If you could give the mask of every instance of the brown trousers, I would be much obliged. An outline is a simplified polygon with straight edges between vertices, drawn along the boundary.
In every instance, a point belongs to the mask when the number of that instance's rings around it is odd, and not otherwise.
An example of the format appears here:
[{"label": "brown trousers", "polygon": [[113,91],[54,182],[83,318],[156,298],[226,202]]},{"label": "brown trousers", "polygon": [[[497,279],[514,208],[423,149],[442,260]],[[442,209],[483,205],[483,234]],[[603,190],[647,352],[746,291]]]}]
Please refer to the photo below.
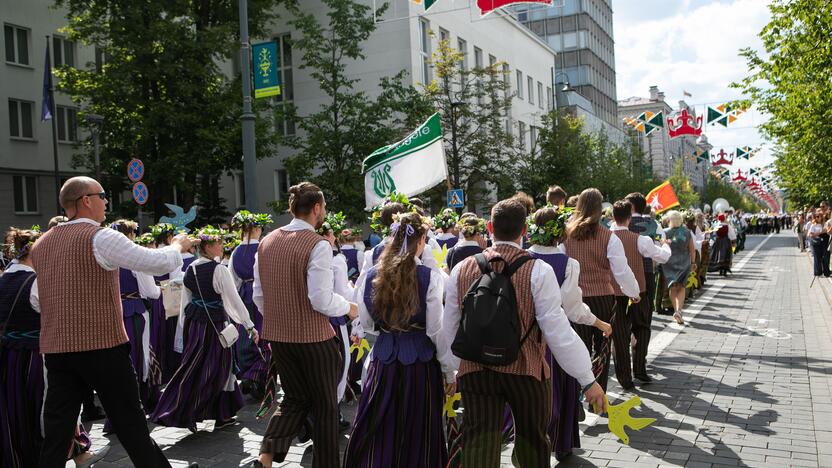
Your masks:
[{"label": "brown trousers", "polygon": [[270,419],[261,444],[260,453],[272,453],[276,462],[283,462],[294,438],[301,428],[307,416],[311,411],[314,421],[311,436],[315,449],[314,457],[312,466],[316,468],[338,468],[340,464],[340,454],[338,440],[338,429],[339,409],[337,399],[337,388],[342,372],[342,357],[338,340],[334,339],[316,343],[291,343],[271,342],[272,358],[278,372],[284,396],[277,409]]},{"label": "brown trousers", "polygon": [[[596,328],[590,325],[575,325],[576,331],[588,349],[593,362],[598,355],[604,354],[603,367],[599,375],[596,375],[596,380],[606,392],[608,379],[611,351],[610,346],[617,344],[613,338],[604,338],[602,332]],[[614,331],[616,323],[621,317],[627,315],[622,312],[616,314],[616,302],[614,294],[606,296],[600,296],[584,297],[583,301],[597,318],[608,323],[612,322]],[[626,345],[629,346],[629,338]]]},{"label": "brown trousers", "polygon": [[459,380],[464,415],[462,427],[462,467],[499,468],[505,405],[508,404],[512,412],[515,430],[515,444],[514,453],[520,466],[524,468],[535,468],[550,467],[551,442],[548,438],[547,428],[551,413],[551,383],[549,379],[541,381],[529,376],[501,373],[487,369],[463,375]]}]

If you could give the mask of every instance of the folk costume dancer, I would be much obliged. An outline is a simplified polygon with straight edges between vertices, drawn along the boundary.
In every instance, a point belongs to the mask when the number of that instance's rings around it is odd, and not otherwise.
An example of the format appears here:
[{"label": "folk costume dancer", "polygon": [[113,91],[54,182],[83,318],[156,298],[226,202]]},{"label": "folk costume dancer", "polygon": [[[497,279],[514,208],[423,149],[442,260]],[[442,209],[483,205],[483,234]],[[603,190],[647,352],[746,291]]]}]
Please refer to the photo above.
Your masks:
[{"label": "folk costume dancer", "polygon": [[[269,214],[255,214],[244,210],[235,214],[232,220],[232,227],[240,232],[240,245],[235,248],[231,255],[229,268],[241,298],[258,333],[262,333],[262,313],[257,307],[253,299],[254,268],[255,258],[264,226],[273,222]],[[245,327],[237,326],[240,336],[234,347],[234,352],[238,379],[242,380],[242,392],[249,393],[258,401],[263,398],[271,353],[268,343],[264,340],[255,344],[245,331]]]},{"label": "folk costume dancer", "polygon": [[710,252],[709,272],[719,272],[719,276],[726,276],[727,272],[731,271],[733,253],[732,248],[732,228],[726,221],[726,215],[722,213],[717,216],[718,223],[715,227],[715,239]]},{"label": "folk costume dancer", "polygon": [[[162,370],[162,384],[166,385],[181,363],[181,355],[174,350],[174,342],[177,320],[177,316],[167,317],[164,305],[163,291],[158,298],[151,301],[151,328],[150,343]],[[150,227],[156,248],[163,248],[169,245],[175,234],[175,229],[172,224],[161,223]],[[166,273],[154,276],[154,280],[158,286],[164,281],[180,278],[183,271],[184,264],[186,251],[181,253],[182,265]]]},{"label": "folk costume dancer", "polygon": [[[348,277],[349,281],[354,285],[357,281],[364,265],[365,247],[359,232],[349,229],[344,229],[340,236],[340,251],[346,260]],[[348,372],[347,385],[349,392],[345,393],[346,402],[353,401],[361,392],[361,384],[359,383],[366,358],[366,354],[359,357],[360,351],[355,350],[348,354]],[[363,336],[363,332],[356,330],[359,320],[347,323],[349,340],[355,345]]]},{"label": "folk costume dancer", "polygon": [[[572,329],[561,307],[560,289],[552,268],[541,259],[524,263],[511,278],[515,291],[522,336],[533,327],[539,328],[522,344],[516,361],[506,366],[488,367],[454,357],[452,362],[459,365],[458,381],[465,413],[462,429],[462,466],[485,468],[499,467],[504,407],[508,403],[513,416],[517,441],[514,452],[519,466],[548,466],[552,447],[546,432],[551,414],[552,394],[549,367],[544,359],[547,344],[559,364],[583,386],[586,398],[603,412],[606,408],[601,387],[596,383],[587,349]],[[499,256],[509,264],[528,254],[520,248],[520,243],[525,236],[526,208],[518,199],[499,201],[492,209],[489,230],[494,236],[494,246],[485,250],[484,254],[488,260]],[[445,311],[440,342],[452,343],[460,326],[462,301],[469,288],[481,275],[476,259],[472,256],[455,267],[446,283]],[[491,266],[499,272],[504,265],[496,261]],[[439,354],[439,362],[445,362],[447,357]],[[440,352],[446,348],[440,345]]]},{"label": "folk costume dancer", "polygon": [[711,234],[705,220],[705,214],[701,212],[697,212],[695,220],[696,226],[696,235],[699,242],[700,250],[700,262],[697,269],[698,279],[700,288],[704,287],[706,280],[710,258],[710,242]]},{"label": "folk costume dancer", "polygon": [[360,275],[362,267],[364,263],[364,244],[360,240],[360,233],[356,234],[352,229],[344,229],[339,236],[341,254],[343,254],[347,263],[349,280],[355,283]]},{"label": "folk costume dancer", "polygon": [[[40,310],[37,279],[29,254],[30,247],[40,235],[40,231],[11,228],[5,235],[6,257],[12,260],[8,267],[0,276],[0,322],[3,332],[0,336],[0,404],[4,410],[0,414],[0,466],[12,468],[23,468],[36,465],[43,442],[41,419],[45,390],[45,380],[42,356],[39,352]],[[95,453],[89,451],[91,443],[83,426],[79,424],[68,435],[64,459],[74,459],[75,466],[86,467],[104,456],[108,449]]]},{"label": "folk costume dancer", "polygon": [[467,258],[482,252],[484,242],[483,237],[487,232],[486,221],[475,216],[469,216],[458,221],[458,228],[464,240],[456,244],[453,248],[449,249],[446,259],[446,263],[449,271],[452,271],[455,266]]},{"label": "folk costume dancer", "polygon": [[[144,409],[147,414],[152,413],[161,393],[161,369],[150,346],[150,314],[144,301],[158,299],[161,292],[150,275],[119,268],[119,283],[124,324],[130,344],[131,359],[139,381],[139,391]],[[121,219],[111,224],[111,228],[125,235],[129,240],[134,241],[138,226],[137,222]],[[113,433],[113,428],[108,419],[104,422],[104,434]]]},{"label": "folk costume dancer", "polygon": [[[628,227],[630,231],[635,232],[656,242],[662,242],[665,240],[664,233],[657,221],[651,216],[652,210],[646,203],[646,200],[643,194],[636,192],[627,195],[624,199],[632,204],[632,214],[630,223]],[[644,264],[645,280],[648,303],[643,310],[651,316],[655,309],[654,305],[655,301],[657,280],[655,272],[655,266],[652,259],[644,258]]]},{"label": "folk costume dancer", "polygon": [[[626,315],[626,310],[617,311],[613,281],[620,287],[623,294],[635,303],[640,302],[640,290],[639,285],[629,265],[621,240],[608,229],[600,225],[602,196],[598,189],[590,188],[581,193],[573,215],[567,225],[565,242],[561,246],[561,251],[578,261],[581,268],[579,279],[579,284],[583,294],[584,301],[597,318],[615,327],[615,322],[621,317]],[[610,345],[608,339],[603,336],[601,331],[585,325],[577,325],[577,331],[593,357],[603,357],[597,381],[606,392],[610,358],[610,353],[603,348]],[[617,356],[629,352],[630,340],[628,335],[626,340],[611,339]]]},{"label": "folk costume dancer", "polygon": [[457,224],[459,218],[454,210],[449,208],[445,208],[433,218],[433,223],[434,227],[437,231],[435,238],[441,251],[443,247],[450,250],[459,242],[459,233],[457,228]]},{"label": "folk costume dancer", "polygon": [[220,333],[226,328],[229,319],[244,326],[246,333],[251,335],[254,342],[259,341],[259,336],[238,293],[229,271],[216,260],[222,255],[223,239],[221,230],[208,226],[195,233],[200,241],[200,257],[191,264],[184,276],[180,311],[175,339],[175,347],[182,357],[180,368],[176,371],[165,389],[155,410],[151,416],[151,421],[163,426],[187,428],[196,433],[196,423],[207,419],[215,420],[214,430],[234,424],[236,412],[244,405],[243,397],[233,372],[233,350],[221,343]]},{"label": "folk costume dancer", "polygon": [[[448,342],[441,339],[443,279],[441,274],[421,264],[419,257],[426,241],[427,222],[418,213],[402,213],[391,227],[392,242],[358,286],[359,310],[362,326],[367,330],[374,330],[378,335],[364,390],[362,394],[344,460],[344,467],[444,467],[448,460],[442,413],[445,381],[453,381],[453,367]],[[437,354],[444,357],[444,361],[437,361]]]},{"label": "folk costume dancer", "polygon": [[[583,302],[582,292],[579,286],[580,266],[576,260],[559,251],[557,246],[565,231],[566,218],[557,210],[548,207],[537,210],[533,216],[531,224],[535,227],[527,226],[532,244],[529,250],[530,255],[547,263],[554,271],[561,293],[563,311],[571,323],[592,326],[599,329],[606,338],[612,334],[611,325],[598,319]],[[555,359],[550,349],[546,348],[546,361],[551,368],[552,394],[552,411],[547,431],[556,459],[560,461],[564,460],[572,454],[574,448],[580,448],[579,417],[579,396],[580,386],[577,380],[564,371]]]},{"label": "folk costume dancer", "polygon": [[[617,283],[613,284],[616,297],[616,308],[620,312],[613,323],[613,341],[628,344],[622,347],[617,346],[615,356],[615,369],[618,382],[626,390],[634,390],[632,375],[644,382],[651,382],[646,371],[646,357],[650,339],[651,328],[651,314],[647,297],[647,283],[644,271],[645,260],[661,264],[667,261],[671,255],[670,247],[664,242],[658,247],[652,239],[629,230],[633,206],[627,200],[614,202],[613,211],[615,225],[611,230],[614,235],[618,237],[623,246],[628,265],[633,272],[638,284],[640,300],[635,303],[630,303],[630,298],[625,295]],[[630,370],[630,338],[632,333],[636,339],[632,359],[632,374]]]},{"label": "folk costume dancer", "polygon": [[153,250],[138,246],[117,231],[99,226],[106,216],[106,193],[98,182],[88,177],[72,177],[62,186],[58,200],[71,220],[49,230],[32,247],[31,253],[34,269],[38,273],[41,314],[40,350],[44,357],[48,380],[43,415],[45,437],[40,459],[40,467],[55,467],[63,464],[82,401],[91,387],[97,393],[118,437],[134,465],[144,467],[171,466],[150,436],[139,394],[138,381],[131,360],[120,300],[118,268],[158,275],[179,268],[182,262],[180,253],[190,249],[191,241],[184,236],[175,236],[169,247]]},{"label": "folk costume dancer", "polygon": [[357,306],[333,291],[332,256],[330,244],[314,231],[323,224],[326,213],[325,198],[320,188],[306,181],[290,188],[289,207],[294,219],[287,225],[271,232],[260,243],[255,264],[254,301],[263,313],[263,338],[271,342],[272,356],[266,397],[258,414],[266,412],[273,402],[276,377],[279,373],[284,397],[268,424],[260,449],[260,457],[255,466],[271,467],[273,461],[283,462],[293,439],[311,411],[314,418],[311,437],[316,448],[312,467],[339,467],[337,386],[341,373],[341,358],[337,340],[328,318],[348,314],[352,320],[357,316]]},{"label": "folk costume dancer", "polygon": [[667,286],[674,311],[673,319],[680,325],[684,324],[682,313],[685,297],[685,288],[687,280],[695,266],[695,251],[692,233],[683,224],[682,214],[678,211],[672,210],[665,215],[669,227],[664,231],[670,243],[671,255],[669,260],[660,266],[667,281]]}]

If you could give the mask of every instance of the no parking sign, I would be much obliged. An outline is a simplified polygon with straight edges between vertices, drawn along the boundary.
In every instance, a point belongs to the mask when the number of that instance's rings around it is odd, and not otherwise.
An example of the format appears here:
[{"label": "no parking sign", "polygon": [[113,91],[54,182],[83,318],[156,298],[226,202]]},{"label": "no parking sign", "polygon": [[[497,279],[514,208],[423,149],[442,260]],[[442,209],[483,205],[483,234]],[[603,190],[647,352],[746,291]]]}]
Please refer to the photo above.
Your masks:
[{"label": "no parking sign", "polygon": [[133,198],[136,203],[143,205],[147,202],[149,194],[147,186],[142,182],[137,182],[133,185],[132,192]]},{"label": "no parking sign", "polygon": [[135,158],[130,160],[127,167],[128,177],[132,182],[137,182],[141,180],[144,174],[144,165],[142,161]]}]

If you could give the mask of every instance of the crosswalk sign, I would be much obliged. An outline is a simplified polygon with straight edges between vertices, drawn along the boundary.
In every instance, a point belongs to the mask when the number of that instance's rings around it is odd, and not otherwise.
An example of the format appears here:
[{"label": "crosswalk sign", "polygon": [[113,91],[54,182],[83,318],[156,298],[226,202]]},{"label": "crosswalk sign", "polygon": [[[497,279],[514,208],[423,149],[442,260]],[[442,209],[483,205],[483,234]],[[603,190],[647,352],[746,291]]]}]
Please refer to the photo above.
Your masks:
[{"label": "crosswalk sign", "polygon": [[464,193],[463,189],[455,189],[447,191],[447,206],[450,208],[462,208],[465,206],[464,201]]}]

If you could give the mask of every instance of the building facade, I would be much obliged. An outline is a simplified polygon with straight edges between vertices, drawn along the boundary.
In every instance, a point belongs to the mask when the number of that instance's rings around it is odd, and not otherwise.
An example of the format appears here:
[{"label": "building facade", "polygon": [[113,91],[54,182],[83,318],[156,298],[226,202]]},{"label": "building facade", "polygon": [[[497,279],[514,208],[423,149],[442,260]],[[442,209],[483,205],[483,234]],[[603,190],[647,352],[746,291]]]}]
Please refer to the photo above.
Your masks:
[{"label": "building facade", "polygon": [[519,21],[544,40],[559,54],[554,62],[558,73],[555,82],[562,83],[568,80],[570,87],[591,103],[593,115],[614,128],[622,127],[618,121],[612,4],[611,0],[558,0],[552,7],[542,7],[538,5],[517,5],[513,10]]}]

